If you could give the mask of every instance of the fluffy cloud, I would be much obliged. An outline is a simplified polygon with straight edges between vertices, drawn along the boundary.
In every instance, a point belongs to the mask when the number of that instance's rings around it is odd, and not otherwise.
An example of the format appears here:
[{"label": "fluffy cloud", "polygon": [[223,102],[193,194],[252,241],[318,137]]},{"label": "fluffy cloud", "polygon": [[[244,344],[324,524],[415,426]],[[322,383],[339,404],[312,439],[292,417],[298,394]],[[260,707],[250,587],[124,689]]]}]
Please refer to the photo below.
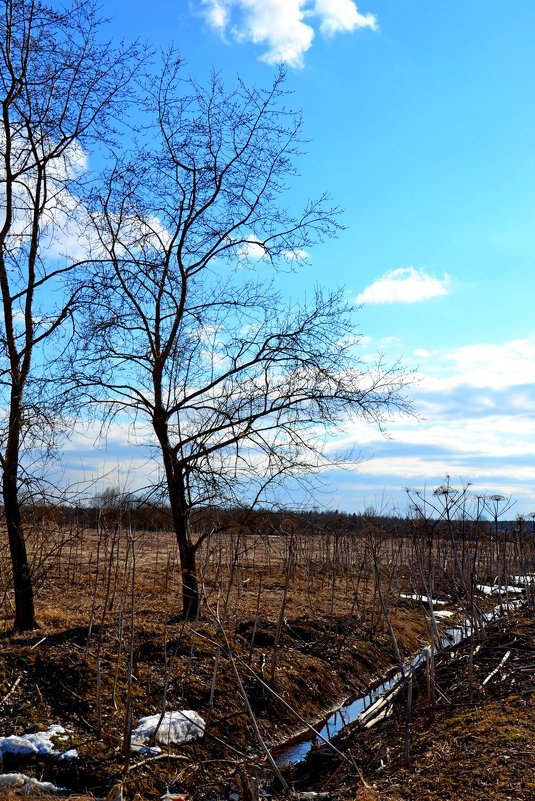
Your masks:
[{"label": "fluffy cloud", "polygon": [[[347,509],[360,508],[383,497],[393,500],[403,512],[406,508],[405,486],[433,488],[442,484],[447,473],[458,486],[464,482],[473,482],[475,491],[490,494],[495,492],[512,497],[517,503],[512,515],[532,512],[535,481],[535,336],[502,342],[472,344],[453,349],[432,350],[418,348],[419,380],[410,390],[414,403],[415,417],[393,418],[388,424],[389,439],[361,420],[347,421],[343,436],[329,444],[329,451],[353,451],[369,458],[356,468],[353,479],[342,476],[335,491],[333,505]],[[370,350],[376,350],[377,342],[369,342]]]},{"label": "fluffy cloud", "polygon": [[306,262],[309,258],[308,252],[302,249],[295,250],[287,250],[283,252],[283,256],[286,261],[291,263],[294,262],[301,263]]},{"label": "fluffy cloud", "polygon": [[535,336],[522,339],[511,340],[501,343],[482,343],[463,346],[451,351],[418,352],[419,360],[419,372],[422,377],[421,387],[426,391],[442,393],[461,387],[480,388],[488,394],[489,390],[496,391],[510,390],[515,387],[535,384]]},{"label": "fluffy cloud", "polygon": [[413,303],[427,300],[440,296],[448,294],[449,277],[445,275],[441,280],[430,275],[424,270],[417,269],[412,267],[394,269],[386,273],[379,279],[364,289],[356,298],[357,303],[383,304],[388,303]]},{"label": "fluffy cloud", "polygon": [[249,42],[268,47],[260,58],[270,64],[285,63],[294,67],[302,67],[304,55],[311,46],[315,33],[315,25],[323,34],[331,36],[339,32],[350,32],[359,28],[377,29],[377,18],[371,14],[360,14],[354,0],[280,0],[202,0],[202,13],[210,25],[222,35],[228,34],[237,42]]},{"label": "fluffy cloud", "polygon": [[373,30],[377,30],[377,20],[375,16],[371,14],[361,14],[356,5],[352,0],[316,0],[314,9],[314,13],[320,18],[320,31],[328,35],[333,35],[339,32],[350,32],[358,28],[368,27]]},{"label": "fluffy cloud", "polygon": [[237,254],[238,258],[240,259],[256,261],[266,257],[266,250],[257,239],[252,236],[248,241],[244,242],[238,247]]},{"label": "fluffy cloud", "polygon": [[445,358],[451,361],[456,376],[462,376],[467,384],[474,386],[502,388],[529,383],[535,383],[535,338],[511,340],[502,344],[477,344],[462,347],[453,352],[445,354]]},{"label": "fluffy cloud", "polygon": [[[408,504],[403,487],[432,489],[444,483],[447,473],[457,487],[469,480],[477,493],[499,493],[519,501],[510,516],[522,513],[529,514],[534,509],[535,465],[535,337],[496,343],[478,344],[445,350],[418,349],[420,381],[410,388],[417,417],[393,417],[388,423],[389,438],[361,418],[348,420],[339,436],[327,443],[327,453],[344,452],[362,456],[363,461],[353,469],[324,475],[325,487],[330,483],[333,488],[332,496],[319,494],[318,503],[348,510],[361,510],[370,504],[389,513],[396,507],[404,514]],[[156,475],[159,465],[141,445],[152,441],[151,429],[116,421],[109,429],[107,446],[99,440],[99,430],[93,422],[84,433],[75,432],[65,451],[66,469],[72,481],[102,481],[101,487],[126,483],[133,490],[146,485],[149,469]],[[217,340],[217,329],[205,329],[201,338],[208,343]],[[360,345],[367,345],[372,353],[377,353],[377,341],[360,341]],[[94,495],[94,484],[87,492]],[[258,458],[250,452],[250,460]],[[398,352],[398,343],[391,346]]]}]

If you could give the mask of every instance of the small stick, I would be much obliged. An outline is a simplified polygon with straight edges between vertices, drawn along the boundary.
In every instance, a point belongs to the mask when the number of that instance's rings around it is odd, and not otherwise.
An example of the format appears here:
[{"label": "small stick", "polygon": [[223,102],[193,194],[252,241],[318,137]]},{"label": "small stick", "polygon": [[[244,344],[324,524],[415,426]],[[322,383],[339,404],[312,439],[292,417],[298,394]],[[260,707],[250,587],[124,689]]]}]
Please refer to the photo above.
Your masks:
[{"label": "small stick", "polygon": [[507,652],[502,659],[499,664],[483,681],[481,686],[485,686],[490,679],[496,674],[498,673],[501,668],[505,663],[510,656],[512,651],[507,651]]},{"label": "small stick", "polygon": [[157,761],[165,759],[175,760],[188,761],[188,757],[182,754],[162,753],[145,759],[141,761],[132,764],[128,766],[127,772],[129,773],[147,764]]},{"label": "small stick", "polygon": [[1,698],[0,705],[4,704],[13,692],[21,681],[22,675],[19,675],[19,676],[16,680],[2,700]]},{"label": "small stick", "polygon": [[407,686],[406,712],[405,715],[404,740],[404,763],[407,767],[410,762],[410,729],[412,710],[412,701],[413,679],[412,673],[410,673],[408,677]]}]

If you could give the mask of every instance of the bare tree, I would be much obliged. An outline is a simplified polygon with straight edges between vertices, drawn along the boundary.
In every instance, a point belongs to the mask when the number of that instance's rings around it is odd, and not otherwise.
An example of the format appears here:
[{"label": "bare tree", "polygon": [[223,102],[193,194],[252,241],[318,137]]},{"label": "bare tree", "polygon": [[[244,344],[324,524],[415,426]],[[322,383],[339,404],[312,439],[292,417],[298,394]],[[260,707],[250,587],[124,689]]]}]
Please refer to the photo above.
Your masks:
[{"label": "bare tree", "polygon": [[110,414],[148,428],[160,452],[181,562],[184,615],[195,616],[199,607],[196,555],[207,531],[195,535],[190,526],[190,512],[196,504],[230,501],[252,504],[280,479],[321,469],[327,458],[322,445],[326,430],[353,414],[378,421],[391,410],[408,408],[403,393],[405,378],[398,366],[371,368],[356,356],[352,311],[340,293],[316,292],[300,305],[283,299],[272,284],[274,265],[296,266],[306,258],[305,249],[337,232],[338,213],[325,196],[308,204],[301,214],[293,215],[282,205],[289,178],[295,174],[294,159],[301,151],[300,116],[287,108],[281,72],[267,91],[238,82],[229,92],[215,74],[205,87],[180,78],[179,62],[171,53],[154,88],[147,92],[145,110],[153,121],[140,135],[144,144],[130,161],[115,164],[95,222],[104,260],[85,289],[86,327],[78,356],[90,397],[107,403]]},{"label": "bare tree", "polygon": [[39,0],[0,0],[0,85],[2,116],[0,128],[0,290],[1,294],[0,383],[5,408],[0,445],[3,502],[12,563],[15,598],[15,628],[23,631],[35,626],[32,584],[21,520],[19,486],[23,445],[34,446],[53,426],[55,416],[44,409],[44,388],[39,378],[50,374],[50,364],[57,355],[62,328],[71,316],[77,293],[64,291],[63,278],[76,265],[75,226],[80,207],[75,188],[85,160],[84,148],[94,142],[103,143],[113,135],[112,122],[124,108],[124,89],[132,75],[134,51],[118,50],[99,40],[100,24],[92,0],[75,0],[67,9],[55,10]]}]

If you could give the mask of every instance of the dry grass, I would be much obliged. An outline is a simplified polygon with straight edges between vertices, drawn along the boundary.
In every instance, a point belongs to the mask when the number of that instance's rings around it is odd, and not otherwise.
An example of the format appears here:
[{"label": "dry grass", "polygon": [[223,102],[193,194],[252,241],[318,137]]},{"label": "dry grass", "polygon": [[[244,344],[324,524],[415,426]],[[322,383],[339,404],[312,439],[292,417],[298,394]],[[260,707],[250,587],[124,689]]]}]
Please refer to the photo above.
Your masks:
[{"label": "dry grass", "polygon": [[[427,705],[423,671],[417,678],[411,735],[410,765],[405,765],[402,754],[405,710],[402,700],[394,709],[394,715],[375,730],[349,732],[338,746],[353,756],[363,772],[363,781],[357,781],[348,771],[341,771],[330,787],[336,798],[363,801],[416,801],[531,801],[535,796],[535,672],[533,664],[535,649],[535,619],[531,609],[489,627],[474,658],[472,702],[469,701],[469,645],[465,643],[438,660],[436,678],[440,692],[438,704],[432,715]],[[318,789],[327,784],[337,766],[331,762],[315,779]],[[484,681],[499,664],[507,650],[512,654],[503,667],[484,685]]]},{"label": "dry grass", "polygon": [[[268,677],[274,664],[274,690],[307,720],[315,721],[338,700],[358,693],[396,662],[388,624],[392,624],[402,656],[413,652],[430,637],[430,626],[421,603],[400,600],[399,593],[418,589],[418,571],[412,537],[389,538],[336,530],[317,535],[291,528],[261,535],[237,528],[209,539],[198,564],[205,598],[201,619],[185,623],[179,617],[181,590],[175,540],[172,534],[139,532],[110,525],[99,530],[36,528],[29,540],[36,578],[39,631],[26,635],[11,635],[12,599],[8,589],[0,609],[0,731],[19,734],[60,722],[72,732],[72,744],[78,748],[80,761],[66,766],[35,758],[23,770],[83,793],[104,797],[124,774],[121,749],[128,709],[136,717],[166,708],[194,708],[208,721],[205,740],[186,745],[166,759],[125,774],[125,795],[156,800],[168,785],[202,799],[231,791],[238,771],[256,772],[261,780],[268,776],[233,674],[230,652],[238,667],[262,736],[271,747],[303,727],[294,714],[257,681],[255,670]],[[448,561],[447,543],[440,543],[433,555],[437,591],[445,597],[452,583],[444,566]],[[352,793],[364,801],[375,797],[376,789],[368,779],[352,783]],[[9,588],[9,564],[6,552],[0,552],[0,577]],[[482,569],[495,569],[490,553],[482,552]],[[3,770],[19,769],[17,761],[7,758]],[[133,680],[129,691],[130,647],[133,654]],[[512,569],[521,571],[510,552]],[[383,605],[376,590],[379,576]]]}]

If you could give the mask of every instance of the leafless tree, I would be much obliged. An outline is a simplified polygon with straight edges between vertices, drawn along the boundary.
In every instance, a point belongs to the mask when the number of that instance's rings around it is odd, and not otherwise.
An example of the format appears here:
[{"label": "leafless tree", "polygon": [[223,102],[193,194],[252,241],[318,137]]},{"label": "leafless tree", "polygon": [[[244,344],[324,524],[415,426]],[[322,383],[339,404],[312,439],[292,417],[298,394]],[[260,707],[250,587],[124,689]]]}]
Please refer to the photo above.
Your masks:
[{"label": "leafless tree", "polygon": [[50,364],[58,354],[63,326],[70,319],[77,294],[64,291],[63,278],[76,265],[75,229],[80,206],[75,190],[85,159],[85,148],[94,142],[105,143],[113,134],[112,120],[124,111],[124,89],[132,74],[134,51],[117,50],[99,39],[100,24],[92,0],[75,0],[67,9],[55,9],[39,0],[0,0],[0,86],[2,114],[0,129],[1,164],[0,169],[0,383],[4,408],[0,446],[3,502],[12,563],[15,600],[15,628],[23,631],[35,626],[32,584],[21,520],[19,493],[22,449],[48,440],[55,416],[44,409],[44,386],[38,379],[50,373]]},{"label": "leafless tree", "polygon": [[326,431],[353,414],[380,422],[391,410],[408,408],[403,392],[405,377],[399,367],[372,367],[357,357],[353,310],[340,292],[328,293],[318,290],[301,304],[285,300],[272,284],[280,265],[293,269],[307,258],[305,249],[338,232],[338,212],[324,195],[295,216],[284,207],[288,181],[295,173],[294,161],[302,149],[300,116],[287,108],[281,72],[266,91],[239,81],[228,91],[216,74],[203,87],[191,79],[181,80],[180,61],[170,54],[158,80],[147,92],[144,108],[148,126],[139,132],[141,145],[133,158],[115,163],[95,222],[104,260],[84,290],[86,324],[78,361],[90,398],[108,403],[109,414],[137,424],[139,434],[148,431],[161,456],[181,561],[184,615],[196,616],[200,603],[195,555],[208,532],[193,533],[189,514],[196,504],[231,501],[251,504],[282,478],[321,469],[327,458],[322,447]]}]

